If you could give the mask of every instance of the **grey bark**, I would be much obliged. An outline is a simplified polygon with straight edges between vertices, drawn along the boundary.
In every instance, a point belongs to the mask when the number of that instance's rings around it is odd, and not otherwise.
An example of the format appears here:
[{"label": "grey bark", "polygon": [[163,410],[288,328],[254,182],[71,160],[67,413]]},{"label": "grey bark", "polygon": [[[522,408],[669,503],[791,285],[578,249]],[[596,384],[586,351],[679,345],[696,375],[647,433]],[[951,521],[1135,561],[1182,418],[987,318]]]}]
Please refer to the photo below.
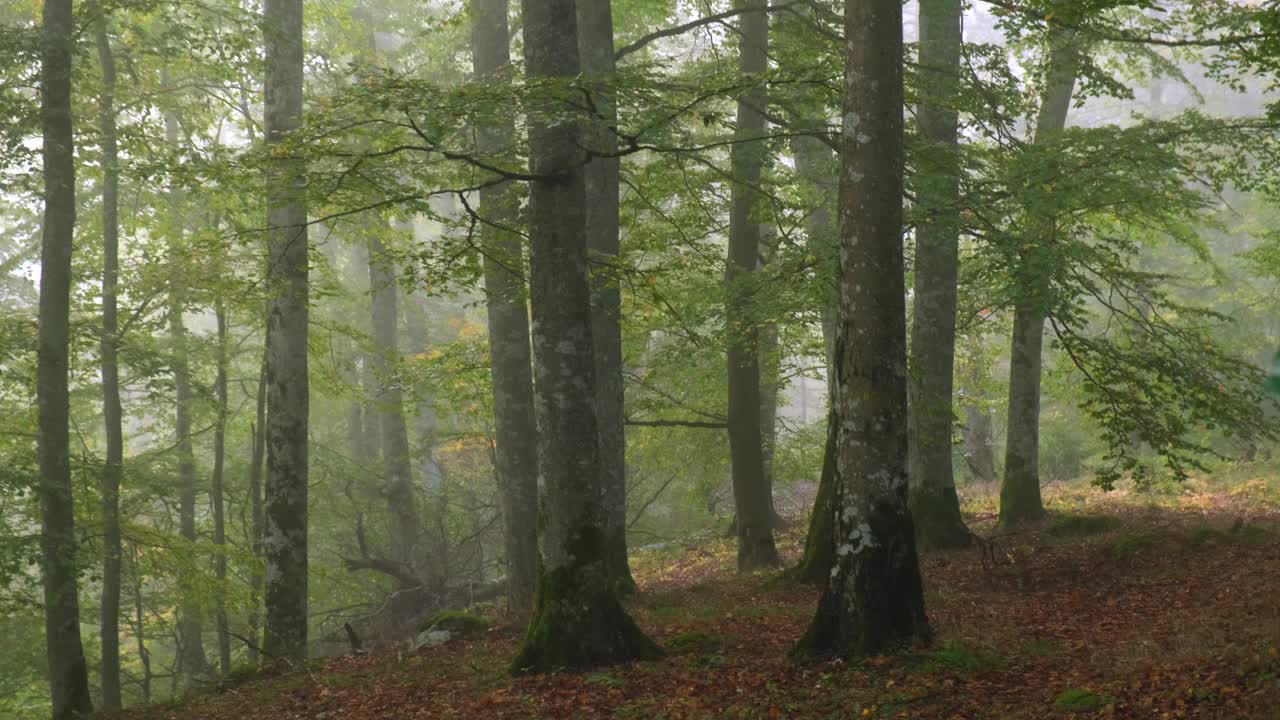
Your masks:
[{"label": "grey bark", "polygon": [[215,617],[215,624],[220,673],[224,678],[231,673],[230,638],[226,606],[227,550],[225,523],[224,482],[225,440],[228,409],[227,345],[228,317],[222,297],[215,299],[215,312],[217,331],[215,391],[216,411],[213,445],[213,464],[210,488],[210,499],[214,515],[215,575],[217,582]]},{"label": "grey bark", "polygon": [[[304,659],[307,648],[307,579],[308,413],[309,403],[307,343],[308,331],[308,248],[305,199],[306,167],[300,159],[285,157],[274,159],[266,172],[268,262],[266,288],[270,294],[267,343],[268,355],[264,554],[266,559],[264,652],[272,658]],[[300,126],[304,67],[302,0],[265,0],[264,27],[266,69],[265,96],[265,133],[267,145],[278,145]]]},{"label": "grey bark", "polygon": [[101,139],[103,182],[102,202],[103,247],[101,368],[105,433],[105,454],[101,480],[101,502],[103,522],[103,569],[100,622],[102,706],[106,709],[121,708],[119,620],[121,608],[121,529],[119,509],[119,495],[123,464],[122,409],[119,386],[118,349],[118,216],[119,172],[115,104],[116,72],[114,55],[108,35],[107,20],[105,15],[95,26],[95,41],[102,74],[102,89],[99,98],[99,119]]},{"label": "grey bark", "polygon": [[903,76],[902,3],[898,0],[849,0],[845,7],[846,57],[842,135],[840,328],[837,343],[836,384],[835,562],[812,623],[794,653],[801,655],[862,656],[929,636],[911,516],[907,506],[908,452],[905,302],[903,263]]},{"label": "grey bark", "polygon": [[[194,553],[196,539],[195,506],[197,491],[197,472],[191,435],[194,398],[192,389],[187,344],[187,332],[184,321],[185,301],[184,274],[174,261],[170,278],[168,317],[170,344],[170,361],[174,384],[175,410],[175,450],[178,466],[179,511],[180,535],[187,544],[188,550]],[[196,596],[198,583],[195,562],[183,563],[178,579],[180,600],[177,625],[179,652],[180,683],[184,689],[191,687],[192,679],[205,673],[208,667],[203,645],[203,621],[200,602]],[[169,250],[175,257],[184,253],[179,240],[182,234],[180,219],[182,214],[180,191],[174,190],[170,194],[171,208],[175,215],[176,237],[171,240]],[[164,116],[166,142],[173,146],[180,140],[177,116],[167,111]]]},{"label": "grey bark", "polygon": [[54,720],[69,720],[86,717],[93,711],[88,688],[88,672],[80,636],[74,510],[69,451],[69,365],[71,265],[76,206],[74,147],[71,102],[72,60],[75,34],[72,0],[44,0],[41,31],[40,108],[45,203],[42,228],[37,373],[39,488],[41,502],[44,606],[48,671]]},{"label": "grey bark", "polygon": [[[599,428],[602,477],[606,518],[607,562],[621,592],[633,592],[636,586],[628,565],[626,537],[626,450],[624,426],[624,386],[622,368],[621,296],[619,284],[620,234],[619,206],[620,160],[616,157],[594,157],[585,167],[587,243],[592,262],[591,281],[592,330],[595,345],[596,405]],[[617,152],[617,107],[612,87],[615,69],[611,4],[608,0],[582,1],[576,3],[582,71],[591,84],[594,113],[590,123],[588,147],[604,156]]]},{"label": "grey bark", "polygon": [[996,478],[993,431],[993,423],[990,411],[985,406],[984,402],[965,404],[965,423],[962,430],[963,452],[964,458],[974,481],[985,484],[994,482]]},{"label": "grey bark", "polygon": [[[599,438],[594,397],[596,387],[587,249],[582,123],[566,96],[565,102],[536,110],[529,118],[530,172],[539,179],[531,182],[528,208],[534,345],[536,413],[540,440],[539,471],[545,485],[546,508],[541,556],[541,574],[529,631],[511,669],[516,672],[544,672],[559,668],[574,669],[660,655],[658,647],[643,635],[619,603],[606,560],[607,517],[603,503]],[[523,0],[525,72],[532,79],[570,80],[581,72],[574,0]]]},{"label": "grey bark", "polygon": [[[480,191],[480,206],[486,222],[480,233],[484,250],[484,269],[495,427],[496,471],[501,491],[509,601],[514,609],[531,609],[536,584],[538,488],[537,483],[537,437],[534,408],[529,323],[523,276],[525,265],[519,236],[507,229],[514,226],[518,217],[518,198],[511,183],[502,183]],[[474,73],[478,77],[509,83],[512,68],[509,47],[508,0],[472,0]],[[477,127],[478,145],[484,154],[506,151],[515,139],[514,120],[505,115],[502,120]]]},{"label": "grey bark", "polygon": [[390,523],[390,545],[391,559],[410,569],[420,567],[419,548],[419,527],[406,422],[404,417],[403,396],[398,375],[399,354],[398,327],[399,320],[398,291],[391,258],[380,236],[383,228],[373,227],[370,238],[369,269],[371,300],[371,316],[375,345],[373,356],[374,370],[378,384],[375,402],[384,475],[383,494],[387,504]]},{"label": "grey bark", "polygon": [[920,132],[920,149],[917,153],[916,206],[921,216],[916,227],[913,322],[911,331],[909,500],[920,547],[946,548],[967,547],[973,539],[961,516],[953,468],[953,387],[959,259],[959,154],[957,101],[959,92],[962,34],[962,0],[919,0],[919,104],[916,111]]},{"label": "grey bark", "polygon": [[[766,106],[767,98],[762,86],[749,89],[738,99],[735,141],[730,153],[733,173],[726,280],[728,284],[725,317],[729,340],[727,354],[728,426],[738,542],[738,569],[744,571],[780,563],[774,542],[772,508],[766,485],[760,417],[761,399],[759,355],[759,334],[747,292],[756,269],[761,238],[760,226],[753,217],[767,144],[758,138],[765,132],[766,121],[760,110]],[[767,71],[768,13],[746,12],[740,16],[740,41],[739,68],[744,76],[756,76]],[[763,6],[763,0],[742,0],[745,8]]]},{"label": "grey bark", "polygon": [[267,350],[265,341],[257,388],[255,420],[250,426],[251,452],[248,481],[248,490],[251,516],[250,537],[251,548],[255,562],[250,581],[251,589],[250,607],[248,619],[249,635],[253,642],[248,649],[248,659],[251,665],[257,665],[261,646],[260,629],[261,618],[260,614],[265,578],[260,565],[264,560],[265,512],[263,505],[262,478],[265,455]]},{"label": "grey bark", "polygon": [[[1020,293],[1015,303],[1011,348],[1005,471],[1000,500],[1000,524],[1006,526],[1035,520],[1044,515],[1038,468],[1040,394],[1044,326],[1051,302],[1049,243],[1053,242],[1053,222],[1051,218],[1030,218],[1030,226],[1044,235],[1017,259],[1016,279]],[[1080,62],[1079,52],[1073,31],[1055,28],[1051,33],[1046,85],[1036,123],[1034,142],[1038,144],[1051,140],[1065,128]]]}]

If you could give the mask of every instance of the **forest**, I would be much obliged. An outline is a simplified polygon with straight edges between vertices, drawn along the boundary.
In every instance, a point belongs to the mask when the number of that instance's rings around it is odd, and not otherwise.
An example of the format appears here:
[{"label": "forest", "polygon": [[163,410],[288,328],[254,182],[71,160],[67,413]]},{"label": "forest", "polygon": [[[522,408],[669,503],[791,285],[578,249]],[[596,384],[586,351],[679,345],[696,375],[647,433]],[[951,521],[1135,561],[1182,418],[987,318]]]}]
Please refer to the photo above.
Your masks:
[{"label": "forest", "polygon": [[0,719],[496,718],[986,720],[1085,718],[1264,720],[1280,717],[1280,74],[1280,1],[1257,0],[0,0]]}]

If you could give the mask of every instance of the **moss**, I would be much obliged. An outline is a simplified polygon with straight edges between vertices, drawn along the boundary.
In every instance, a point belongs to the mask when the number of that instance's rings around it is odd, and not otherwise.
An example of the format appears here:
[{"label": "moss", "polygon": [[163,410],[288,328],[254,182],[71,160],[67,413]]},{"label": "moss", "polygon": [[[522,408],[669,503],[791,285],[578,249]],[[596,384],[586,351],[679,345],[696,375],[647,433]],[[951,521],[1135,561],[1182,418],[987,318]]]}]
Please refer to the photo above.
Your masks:
[{"label": "moss", "polygon": [[419,633],[432,629],[446,630],[459,635],[469,635],[487,630],[490,626],[490,622],[481,616],[463,611],[446,610],[434,614],[426,619],[419,627]]},{"label": "moss", "polygon": [[615,663],[660,658],[663,654],[658,645],[644,634],[623,608],[617,597],[602,558],[602,534],[597,528],[585,528],[573,541],[569,549],[574,562],[552,570],[541,569],[533,612],[524,642],[510,668],[517,675],[565,670],[578,671]]},{"label": "moss", "polygon": [[723,645],[723,641],[718,636],[698,631],[690,631],[673,637],[666,644],[672,653],[701,652],[708,652],[719,650]]},{"label": "moss", "polygon": [[1076,688],[1067,688],[1056,697],[1054,704],[1058,709],[1074,712],[1090,712],[1099,710],[1114,702],[1111,698],[1105,695],[1095,693],[1086,689]]},{"label": "moss", "polygon": [[992,648],[956,641],[950,641],[927,655],[927,665],[935,668],[957,672],[975,673],[1004,667],[1008,662],[1006,657]]}]

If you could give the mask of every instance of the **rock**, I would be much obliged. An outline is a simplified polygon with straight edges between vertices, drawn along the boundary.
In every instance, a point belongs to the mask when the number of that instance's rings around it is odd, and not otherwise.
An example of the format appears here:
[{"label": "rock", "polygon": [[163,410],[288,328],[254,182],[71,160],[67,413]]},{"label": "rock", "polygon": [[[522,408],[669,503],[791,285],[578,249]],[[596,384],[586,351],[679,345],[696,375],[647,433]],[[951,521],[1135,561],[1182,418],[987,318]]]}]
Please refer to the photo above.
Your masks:
[{"label": "rock", "polygon": [[419,633],[415,639],[413,648],[415,651],[424,648],[436,647],[449,641],[453,635],[449,630],[441,629],[437,629],[433,627]]}]

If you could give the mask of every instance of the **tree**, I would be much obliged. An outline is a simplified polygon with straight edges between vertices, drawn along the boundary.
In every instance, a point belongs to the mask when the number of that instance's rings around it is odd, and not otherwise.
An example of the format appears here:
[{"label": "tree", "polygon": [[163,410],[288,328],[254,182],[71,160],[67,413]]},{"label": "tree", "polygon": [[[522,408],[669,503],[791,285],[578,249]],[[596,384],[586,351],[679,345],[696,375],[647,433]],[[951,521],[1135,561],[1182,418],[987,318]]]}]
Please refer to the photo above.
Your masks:
[{"label": "tree", "polygon": [[93,711],[88,688],[88,672],[81,640],[78,589],[77,549],[70,458],[69,414],[70,310],[71,267],[76,209],[74,143],[71,102],[72,66],[75,33],[72,0],[46,0],[43,6],[40,83],[44,200],[39,288],[37,386],[39,457],[46,648],[54,720],[85,718]]},{"label": "tree", "polygon": [[[1011,343],[1005,473],[1000,494],[1000,524],[1008,526],[1038,519],[1044,514],[1038,469],[1040,405],[1044,326],[1052,305],[1051,284],[1054,230],[1052,217],[1033,218],[1032,225],[1042,235],[1023,245],[1014,269],[1017,290]],[[1049,31],[1050,50],[1045,71],[1046,82],[1036,122],[1034,143],[1045,144],[1064,129],[1081,60],[1074,31],[1058,27]]]},{"label": "tree", "polygon": [[[513,184],[507,180],[480,190],[480,204],[487,221],[481,231],[484,249],[484,274],[495,429],[496,469],[501,491],[507,573],[508,596],[514,609],[530,609],[537,580],[537,442],[528,315],[523,276],[524,263],[520,237],[511,228],[518,216],[518,198]],[[509,82],[511,69],[508,22],[509,0],[472,0],[474,75],[503,83]],[[479,151],[497,154],[508,149],[515,136],[514,119],[504,113],[477,128]]]},{"label": "tree", "polygon": [[[725,314],[728,336],[728,428],[736,518],[739,570],[748,570],[780,563],[773,537],[773,510],[766,483],[761,425],[761,399],[759,329],[751,311],[750,279],[756,271],[761,243],[760,226],[754,215],[767,142],[761,139],[766,127],[765,108],[767,101],[761,76],[767,70],[768,14],[764,12],[745,12],[740,17],[739,69],[750,83],[738,100],[735,140],[731,150],[732,182],[727,270],[728,291]],[[763,0],[743,0],[747,7],[764,5]]]},{"label": "tree", "polygon": [[612,88],[616,67],[613,44],[614,32],[610,0],[577,2],[577,16],[582,70],[592,83],[592,107],[589,146],[597,155],[586,164],[586,218],[588,247],[593,265],[591,273],[592,330],[596,351],[596,406],[600,436],[602,477],[606,518],[606,561],[620,591],[628,594],[636,589],[628,564],[626,536],[626,447],[624,427],[624,401],[620,277],[619,159],[616,129],[618,121],[616,101]]},{"label": "tree", "polygon": [[846,60],[844,87],[840,213],[841,252],[839,325],[835,371],[836,461],[834,469],[835,563],[812,622],[793,654],[853,656],[877,653],[901,643],[929,637],[911,515],[907,507],[908,458],[905,300],[902,249],[903,215],[903,83],[902,6],[898,0],[849,0],[845,6]]},{"label": "tree", "polygon": [[913,321],[911,331],[909,501],[919,543],[924,547],[963,547],[971,544],[971,536],[961,516],[953,469],[953,389],[959,261],[959,211],[958,100],[962,41],[962,4],[960,0],[921,0],[919,7],[919,105],[917,111],[921,142],[916,154],[916,208],[921,217],[916,226]]},{"label": "tree", "polygon": [[596,388],[587,251],[582,119],[577,113],[565,112],[567,87],[563,84],[581,71],[574,0],[523,0],[525,71],[532,80],[556,83],[557,96],[534,108],[529,119],[530,168],[532,176],[528,211],[536,407],[540,442],[539,469],[546,488],[540,575],[533,615],[523,644],[512,666],[514,672],[544,672],[559,668],[582,669],[608,663],[657,657],[661,650],[641,632],[619,602],[606,559],[606,513],[603,502],[600,454],[594,394]]},{"label": "tree", "polygon": [[270,294],[267,337],[267,407],[264,547],[266,564],[264,653],[273,658],[304,659],[307,645],[307,578],[308,417],[309,401],[307,344],[308,330],[308,249],[305,196],[305,164],[283,145],[300,125],[302,109],[303,65],[303,4],[301,0],[267,0],[264,6],[265,67],[265,141],[273,157],[266,178],[268,264],[266,286]]},{"label": "tree", "polygon": [[118,209],[119,175],[115,101],[116,72],[114,55],[108,34],[108,21],[105,15],[95,24],[94,34],[102,75],[102,89],[99,99],[99,118],[101,135],[103,176],[102,205],[103,268],[102,285],[102,338],[100,343],[105,447],[101,484],[101,496],[103,523],[103,570],[100,632],[101,640],[101,690],[103,708],[114,709],[121,707],[119,622],[121,597],[121,537],[119,495],[123,464],[122,408],[119,388],[117,287],[119,274]]}]

